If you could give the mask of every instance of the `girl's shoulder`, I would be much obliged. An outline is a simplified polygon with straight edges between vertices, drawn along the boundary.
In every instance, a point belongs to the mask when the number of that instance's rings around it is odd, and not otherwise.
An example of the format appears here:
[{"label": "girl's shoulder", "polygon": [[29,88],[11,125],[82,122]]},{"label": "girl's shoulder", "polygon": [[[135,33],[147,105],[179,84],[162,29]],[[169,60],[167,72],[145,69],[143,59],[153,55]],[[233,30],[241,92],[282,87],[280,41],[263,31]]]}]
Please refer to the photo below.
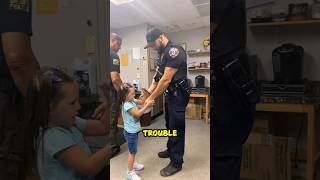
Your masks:
[{"label": "girl's shoulder", "polygon": [[126,101],[122,104],[125,106],[137,106],[137,104],[133,101],[131,102],[127,101]]},{"label": "girl's shoulder", "polygon": [[123,104],[123,110],[126,111],[127,111],[132,108],[137,108],[137,104],[135,102],[131,102],[125,101]]},{"label": "girl's shoulder", "polygon": [[49,128],[44,131],[44,138],[47,138],[57,136],[61,137],[62,136],[70,136],[70,135],[75,133],[77,130],[77,128],[76,127],[72,127],[68,129],[61,127],[52,127],[54,128]]}]

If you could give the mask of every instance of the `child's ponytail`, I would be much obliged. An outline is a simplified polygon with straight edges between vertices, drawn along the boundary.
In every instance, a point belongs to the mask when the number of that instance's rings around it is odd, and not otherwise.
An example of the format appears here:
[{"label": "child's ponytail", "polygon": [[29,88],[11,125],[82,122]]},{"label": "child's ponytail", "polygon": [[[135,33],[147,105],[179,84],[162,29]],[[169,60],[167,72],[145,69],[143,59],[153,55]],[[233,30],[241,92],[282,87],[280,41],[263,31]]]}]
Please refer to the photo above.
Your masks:
[{"label": "child's ponytail", "polygon": [[73,79],[62,71],[54,68],[48,67],[44,67],[33,79],[29,84],[25,101],[25,113],[24,117],[29,124],[29,127],[32,133],[34,149],[37,150],[39,143],[38,139],[41,128],[41,135],[44,135],[44,131],[48,128],[48,122],[50,110],[50,105],[59,102],[64,95],[60,92],[61,83],[69,83],[74,82]]},{"label": "child's ponytail", "polygon": [[129,89],[135,87],[133,86],[132,85],[128,83],[124,83],[124,84],[120,86],[120,91],[119,93],[120,101],[123,102],[126,100],[126,97],[129,92]]}]

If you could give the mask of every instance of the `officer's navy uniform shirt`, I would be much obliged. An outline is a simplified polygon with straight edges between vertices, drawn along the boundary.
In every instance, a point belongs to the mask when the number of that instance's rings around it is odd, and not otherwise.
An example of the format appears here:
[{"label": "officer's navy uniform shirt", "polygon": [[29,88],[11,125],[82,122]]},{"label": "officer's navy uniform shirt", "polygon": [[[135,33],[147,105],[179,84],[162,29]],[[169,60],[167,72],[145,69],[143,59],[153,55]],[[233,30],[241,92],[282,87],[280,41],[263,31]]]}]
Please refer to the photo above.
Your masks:
[{"label": "officer's navy uniform shirt", "polygon": [[177,71],[175,75],[174,76],[173,80],[179,80],[187,77],[187,56],[185,51],[181,46],[174,44],[170,41],[169,41],[166,46],[164,50],[163,56],[161,59],[161,64],[159,67],[159,71],[162,73],[164,73],[164,69],[165,67],[169,67],[177,69]]},{"label": "officer's navy uniform shirt", "polygon": [[[118,55],[114,50],[110,49],[110,59],[107,63],[107,71],[109,74],[108,73],[108,78],[112,78],[110,76],[111,71],[112,72],[116,72],[120,73],[120,59]],[[116,91],[112,83],[111,79],[110,79],[111,87],[112,87],[111,94],[112,96],[116,94]]]}]

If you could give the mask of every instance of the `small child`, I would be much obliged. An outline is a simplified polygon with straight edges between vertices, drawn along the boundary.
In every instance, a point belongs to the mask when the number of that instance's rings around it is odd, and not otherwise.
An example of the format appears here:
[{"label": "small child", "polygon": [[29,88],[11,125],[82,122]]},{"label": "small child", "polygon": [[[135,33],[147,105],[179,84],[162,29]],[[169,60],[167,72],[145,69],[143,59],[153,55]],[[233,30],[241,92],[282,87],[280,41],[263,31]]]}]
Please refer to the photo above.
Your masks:
[{"label": "small child", "polygon": [[134,163],[135,155],[137,152],[138,137],[138,133],[141,129],[141,127],[139,119],[145,112],[148,108],[153,106],[155,101],[151,101],[145,106],[138,110],[138,108],[134,98],[135,98],[135,88],[131,85],[127,83],[125,83],[122,87],[120,94],[121,101],[123,102],[122,109],[122,113],[124,121],[124,129],[123,133],[128,145],[129,152],[128,159],[128,166],[127,177],[126,175],[127,180],[138,180],[142,179],[136,174],[136,171],[140,171],[143,170],[144,166],[142,164]]},{"label": "small child", "polygon": [[[150,93],[144,88],[141,89],[141,94],[139,98],[137,99],[135,99],[135,101],[139,109],[143,108],[145,100],[150,96]],[[149,108],[144,112],[146,113],[150,112],[152,108],[151,107]]]},{"label": "small child", "polygon": [[87,143],[86,143],[83,135],[92,136],[106,135],[106,128],[108,124],[107,114],[102,115],[99,120],[86,120],[76,117],[80,109],[79,98],[79,88],[76,82],[69,76],[60,70],[53,68],[45,68],[34,79],[29,87],[26,100],[29,104],[28,114],[31,122],[37,122],[41,125],[38,141],[38,151],[37,158],[39,175],[42,180],[55,180],[59,179],[78,180],[91,180],[108,164],[111,152],[110,148],[107,146],[99,150],[95,153],[92,153]]}]

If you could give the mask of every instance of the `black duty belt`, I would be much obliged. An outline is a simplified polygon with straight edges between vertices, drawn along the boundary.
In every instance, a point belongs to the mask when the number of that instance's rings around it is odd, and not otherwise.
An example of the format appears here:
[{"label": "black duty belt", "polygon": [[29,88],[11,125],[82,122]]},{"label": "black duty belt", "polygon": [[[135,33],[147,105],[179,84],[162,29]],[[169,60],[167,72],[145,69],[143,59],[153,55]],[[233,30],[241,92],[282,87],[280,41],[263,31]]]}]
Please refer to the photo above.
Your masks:
[{"label": "black duty belt", "polygon": [[213,70],[218,72],[224,67],[233,61],[237,58],[241,57],[245,52],[243,48],[238,48],[230,52],[218,57],[213,59],[214,68],[215,69]]},{"label": "black duty belt", "polygon": [[177,90],[185,91],[190,94],[191,90],[189,84],[188,85],[188,80],[185,78],[184,78],[177,80],[173,80],[170,84],[168,88],[166,89],[165,93],[176,93]]}]

